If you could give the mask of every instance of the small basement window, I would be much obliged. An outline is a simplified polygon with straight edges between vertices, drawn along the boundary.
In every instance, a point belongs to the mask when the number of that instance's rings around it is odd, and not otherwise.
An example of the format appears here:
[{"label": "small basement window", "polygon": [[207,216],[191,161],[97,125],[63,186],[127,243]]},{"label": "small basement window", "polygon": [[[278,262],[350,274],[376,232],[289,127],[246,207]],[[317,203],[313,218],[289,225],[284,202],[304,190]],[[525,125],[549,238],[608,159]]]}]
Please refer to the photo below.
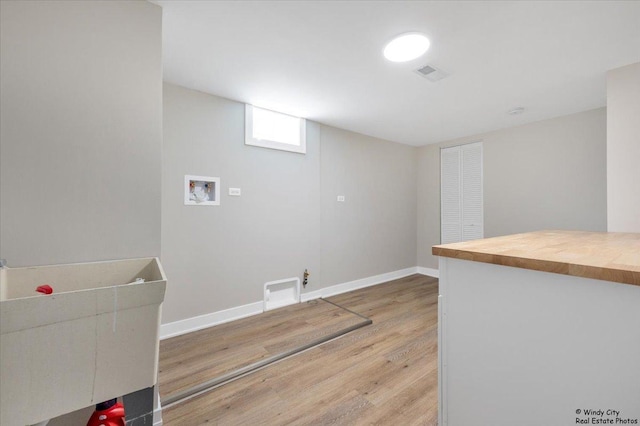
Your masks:
[{"label": "small basement window", "polygon": [[245,116],[245,144],[249,145],[300,153],[306,153],[306,123],[305,119],[256,107],[247,104]]}]

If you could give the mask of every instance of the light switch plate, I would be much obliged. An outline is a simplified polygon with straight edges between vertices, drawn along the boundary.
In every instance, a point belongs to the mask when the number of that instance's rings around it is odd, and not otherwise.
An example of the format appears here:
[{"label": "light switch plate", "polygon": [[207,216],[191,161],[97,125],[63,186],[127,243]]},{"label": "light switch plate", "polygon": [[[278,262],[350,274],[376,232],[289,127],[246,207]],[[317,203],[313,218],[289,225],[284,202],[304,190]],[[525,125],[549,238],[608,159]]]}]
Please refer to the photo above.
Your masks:
[{"label": "light switch plate", "polygon": [[241,188],[229,188],[228,194],[231,196],[241,196]]},{"label": "light switch plate", "polygon": [[343,195],[338,195],[337,197],[337,201],[340,202],[345,202],[345,196]]}]

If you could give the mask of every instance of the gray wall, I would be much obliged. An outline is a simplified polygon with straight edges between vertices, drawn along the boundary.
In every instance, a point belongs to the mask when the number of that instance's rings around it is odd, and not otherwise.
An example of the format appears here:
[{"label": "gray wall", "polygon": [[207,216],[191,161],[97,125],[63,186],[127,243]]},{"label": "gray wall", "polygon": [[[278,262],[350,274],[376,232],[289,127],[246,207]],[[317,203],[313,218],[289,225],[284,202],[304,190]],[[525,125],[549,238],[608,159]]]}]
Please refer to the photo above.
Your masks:
[{"label": "gray wall", "polygon": [[162,124],[161,8],[147,2],[1,1],[0,6],[1,27],[0,151],[0,257],[8,259],[9,266],[49,264],[160,255],[161,148]]},{"label": "gray wall", "polygon": [[[267,281],[301,275],[306,267],[313,273],[319,268],[319,153],[318,126],[308,122],[307,154],[303,155],[244,145],[244,104],[171,85],[164,84],[163,198],[162,205],[162,264],[170,280],[163,309],[163,323],[170,322],[262,300],[262,284]],[[184,206],[184,178],[186,174],[221,177],[221,206]],[[228,196],[228,187],[241,187],[242,197]]]},{"label": "gray wall", "polygon": [[[307,121],[307,154],[303,155],[244,145],[244,104],[171,85],[164,84],[163,199],[162,204],[162,262],[170,281],[163,309],[163,324],[262,300],[262,285],[267,281],[302,275],[305,267],[312,273],[306,291],[314,291],[330,285],[415,266],[416,176],[415,148],[375,139]],[[183,180],[185,174],[221,177],[221,206],[183,206]],[[228,187],[242,188],[242,197],[228,197]],[[336,195],[346,195],[346,203],[337,203]]]},{"label": "gray wall", "polygon": [[[334,285],[366,277],[415,266],[416,239],[416,156],[417,148],[389,142],[327,126],[321,126],[321,182],[322,286]],[[337,195],[345,195],[345,202],[337,202]]]},{"label": "gray wall", "polygon": [[[308,291],[416,265],[437,268],[430,246],[439,242],[439,147],[482,139],[484,143],[485,179],[485,236],[549,228],[604,230],[606,225],[605,110],[601,109],[421,148],[414,148],[308,122],[308,154],[302,155],[244,146],[244,105],[170,85],[165,85],[164,149],[162,145],[161,8],[145,2],[2,2],[1,13],[0,255],[16,266],[159,255],[162,235],[162,260],[170,280],[163,322],[170,322],[261,300],[264,281],[300,275],[306,267],[312,272]],[[222,205],[218,207],[193,207],[182,205],[184,174],[214,175],[222,177]],[[242,197],[226,196],[229,187],[242,187]],[[336,201],[337,194],[346,196],[344,204]]]},{"label": "gray wall", "polygon": [[483,144],[485,237],[489,237],[545,229],[570,229],[596,231],[605,231],[607,221],[606,202],[606,110],[603,108],[438,144],[421,147],[418,154],[419,179],[418,186],[418,266],[437,268],[437,257],[431,255],[431,246],[440,243],[440,219],[439,154],[440,148],[481,140]]},{"label": "gray wall", "polygon": [[607,178],[608,230],[614,232],[640,232],[640,100],[640,62],[608,72],[607,77]]}]

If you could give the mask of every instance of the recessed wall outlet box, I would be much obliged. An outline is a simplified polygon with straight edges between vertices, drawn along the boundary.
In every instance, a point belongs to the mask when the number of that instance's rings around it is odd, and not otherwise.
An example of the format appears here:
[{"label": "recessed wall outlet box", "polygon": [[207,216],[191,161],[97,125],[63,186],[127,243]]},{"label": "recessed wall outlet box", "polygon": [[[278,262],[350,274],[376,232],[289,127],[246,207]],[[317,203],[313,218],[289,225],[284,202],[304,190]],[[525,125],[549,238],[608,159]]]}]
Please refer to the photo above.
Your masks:
[{"label": "recessed wall outlet box", "polygon": [[220,177],[208,177],[202,176],[186,175],[184,183],[184,204],[187,205],[213,206],[220,205]]},{"label": "recessed wall outlet box", "polygon": [[344,195],[340,195],[338,196],[337,197],[337,201],[340,202],[345,202],[345,197]]},{"label": "recessed wall outlet box", "polygon": [[241,196],[241,188],[229,188],[228,194],[230,195],[228,196]]},{"label": "recessed wall outlet box", "polygon": [[268,282],[264,284],[264,311],[266,311],[301,302],[300,301],[301,290],[300,285],[301,283],[298,277],[291,278]]}]

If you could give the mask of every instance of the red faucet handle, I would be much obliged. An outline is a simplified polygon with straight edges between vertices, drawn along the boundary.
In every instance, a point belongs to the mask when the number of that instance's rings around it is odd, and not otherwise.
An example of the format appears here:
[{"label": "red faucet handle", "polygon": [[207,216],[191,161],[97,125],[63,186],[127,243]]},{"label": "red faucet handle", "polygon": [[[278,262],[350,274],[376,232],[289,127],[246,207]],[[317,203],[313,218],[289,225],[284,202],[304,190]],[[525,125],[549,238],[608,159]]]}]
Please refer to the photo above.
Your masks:
[{"label": "red faucet handle", "polygon": [[47,284],[43,285],[41,285],[36,288],[36,291],[40,293],[47,294],[52,294],[53,292],[53,290],[51,286]]}]

